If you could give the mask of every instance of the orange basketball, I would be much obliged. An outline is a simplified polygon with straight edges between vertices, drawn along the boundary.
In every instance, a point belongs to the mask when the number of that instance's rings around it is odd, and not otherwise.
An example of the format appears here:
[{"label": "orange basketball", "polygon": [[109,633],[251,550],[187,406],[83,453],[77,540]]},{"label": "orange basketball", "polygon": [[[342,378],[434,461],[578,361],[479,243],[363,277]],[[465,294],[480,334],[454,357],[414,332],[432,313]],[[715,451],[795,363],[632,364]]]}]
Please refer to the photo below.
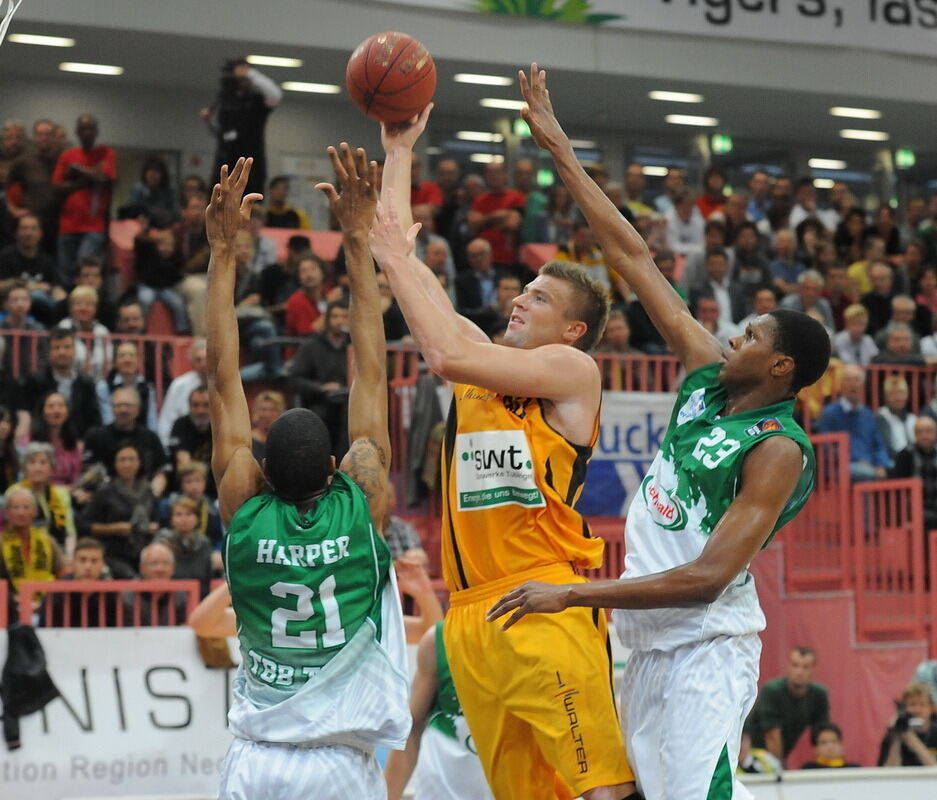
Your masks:
[{"label": "orange basketball", "polygon": [[346,68],[346,86],[353,100],[360,110],[368,116],[388,124],[404,122],[423,110],[432,99],[436,85],[436,68],[432,57],[422,44],[408,35],[400,32],[384,32],[369,37],[353,51]]}]

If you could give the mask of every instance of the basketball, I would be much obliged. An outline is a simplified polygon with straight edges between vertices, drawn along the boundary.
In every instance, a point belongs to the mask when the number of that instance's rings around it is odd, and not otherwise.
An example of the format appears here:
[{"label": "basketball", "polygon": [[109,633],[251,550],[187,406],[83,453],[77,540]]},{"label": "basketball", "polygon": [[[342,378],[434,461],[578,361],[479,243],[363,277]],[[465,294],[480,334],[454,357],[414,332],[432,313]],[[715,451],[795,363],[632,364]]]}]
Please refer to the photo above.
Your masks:
[{"label": "basketball", "polygon": [[346,68],[346,86],[354,102],[365,115],[388,124],[402,123],[422,111],[432,99],[436,85],[436,69],[432,56],[420,42],[402,32],[384,32],[369,37],[353,51]]}]

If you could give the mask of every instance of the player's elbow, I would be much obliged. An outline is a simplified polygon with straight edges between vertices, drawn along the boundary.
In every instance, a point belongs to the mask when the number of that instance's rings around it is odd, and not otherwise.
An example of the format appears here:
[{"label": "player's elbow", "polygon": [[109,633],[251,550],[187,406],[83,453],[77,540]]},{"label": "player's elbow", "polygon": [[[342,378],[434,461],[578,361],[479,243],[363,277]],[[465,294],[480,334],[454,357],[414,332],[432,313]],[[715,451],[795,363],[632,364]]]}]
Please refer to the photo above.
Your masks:
[{"label": "player's elbow", "polygon": [[688,595],[688,600],[695,603],[708,604],[715,602],[725,590],[731,580],[731,576],[727,577],[719,570],[710,568],[705,565],[693,565],[689,571],[688,579],[686,583]]}]

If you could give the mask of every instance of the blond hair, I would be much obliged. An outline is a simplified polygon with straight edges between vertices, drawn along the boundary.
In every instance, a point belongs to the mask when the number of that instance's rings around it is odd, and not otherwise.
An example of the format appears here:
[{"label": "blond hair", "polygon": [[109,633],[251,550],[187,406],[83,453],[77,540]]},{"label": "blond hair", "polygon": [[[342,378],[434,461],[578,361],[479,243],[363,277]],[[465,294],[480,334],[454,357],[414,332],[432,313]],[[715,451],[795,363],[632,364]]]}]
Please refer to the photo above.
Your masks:
[{"label": "blond hair", "polygon": [[855,303],[846,307],[843,313],[844,320],[850,320],[860,318],[868,319],[869,315],[868,310],[861,304]]},{"label": "blond hair", "polygon": [[610,307],[607,288],[600,282],[590,277],[583,267],[574,263],[551,260],[540,268],[539,274],[565,281],[572,289],[575,300],[575,306],[567,311],[573,318],[586,324],[586,332],[573,343],[576,348],[588,352],[596,346],[606,326]]}]

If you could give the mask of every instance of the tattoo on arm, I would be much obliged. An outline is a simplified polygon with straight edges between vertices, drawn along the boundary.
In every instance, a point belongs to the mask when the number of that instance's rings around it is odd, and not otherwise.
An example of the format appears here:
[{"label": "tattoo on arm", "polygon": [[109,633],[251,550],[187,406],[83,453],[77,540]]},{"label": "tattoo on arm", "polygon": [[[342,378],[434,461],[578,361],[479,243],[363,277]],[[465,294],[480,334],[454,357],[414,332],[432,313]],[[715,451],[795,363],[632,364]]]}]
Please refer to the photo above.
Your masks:
[{"label": "tattoo on arm", "polygon": [[374,500],[384,488],[385,470],[385,455],[383,449],[372,439],[361,439],[354,443],[343,461],[343,469],[363,491],[369,501]]}]

